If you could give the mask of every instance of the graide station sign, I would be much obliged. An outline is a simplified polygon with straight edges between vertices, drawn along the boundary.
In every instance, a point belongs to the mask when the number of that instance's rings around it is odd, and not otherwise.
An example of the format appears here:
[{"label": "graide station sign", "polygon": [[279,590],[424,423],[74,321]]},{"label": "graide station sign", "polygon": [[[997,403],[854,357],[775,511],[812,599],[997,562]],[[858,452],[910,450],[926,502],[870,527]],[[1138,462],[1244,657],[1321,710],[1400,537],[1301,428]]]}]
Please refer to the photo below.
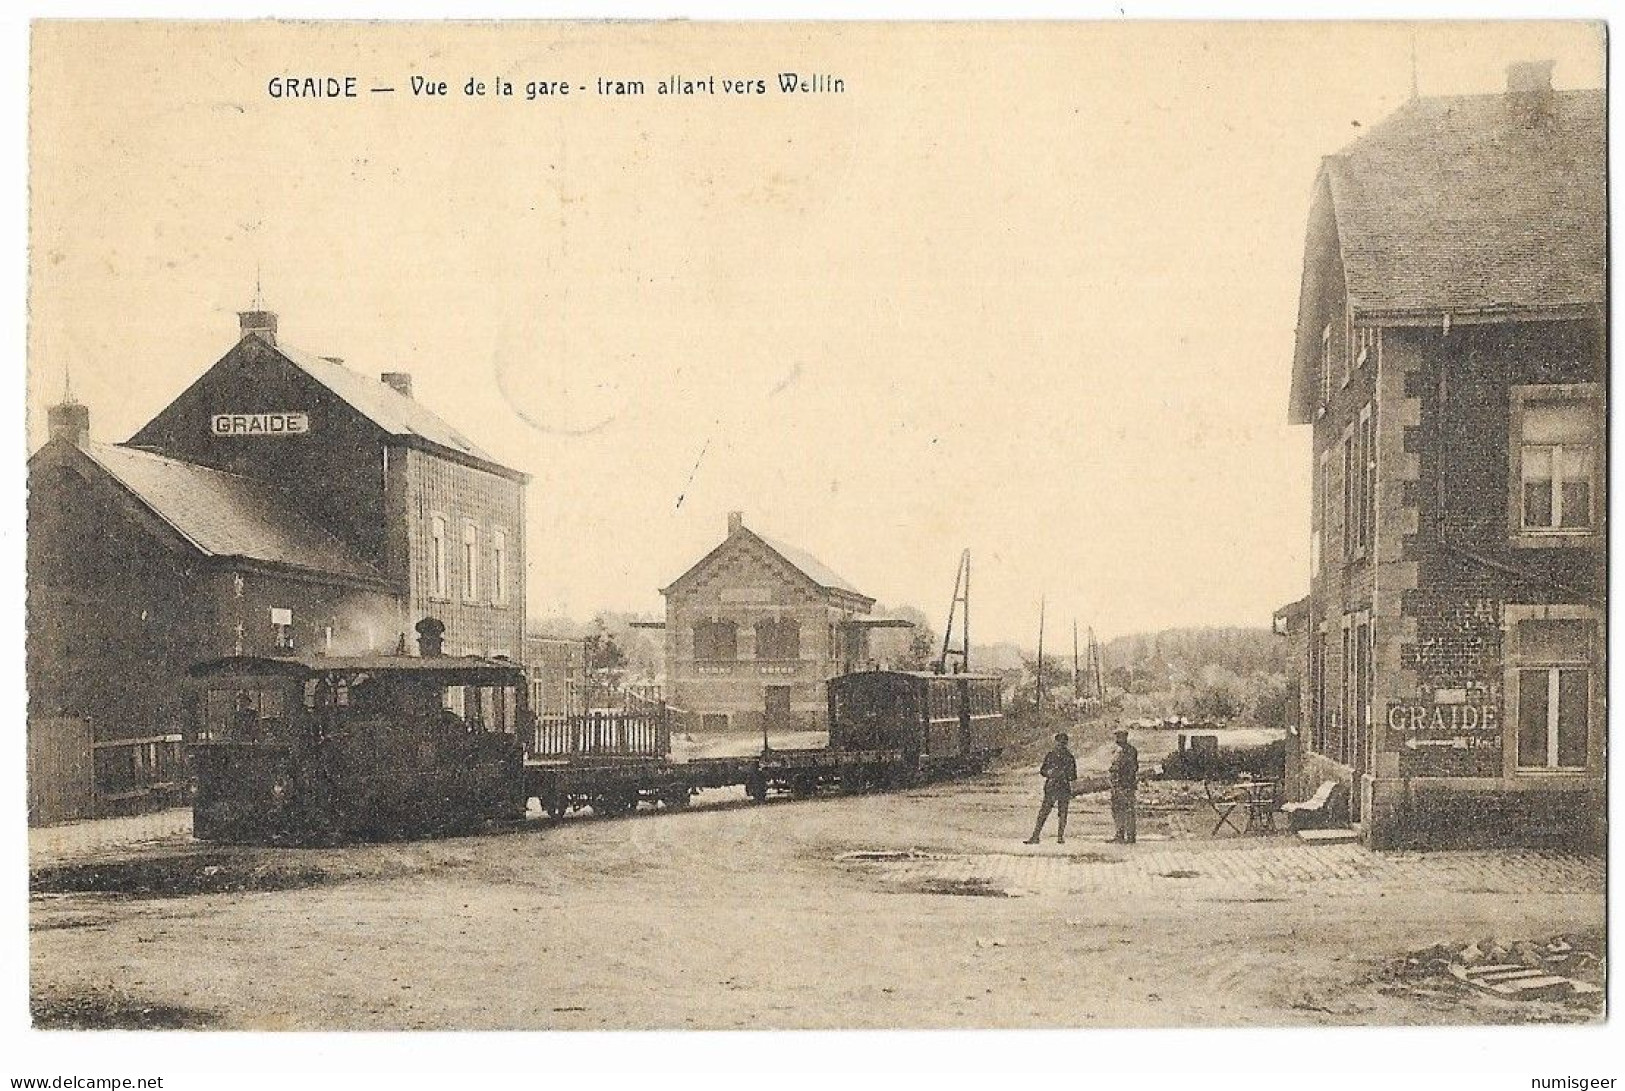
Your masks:
[{"label": "graide station sign", "polygon": [[310,430],[308,415],[303,412],[270,412],[266,413],[228,413],[216,414],[211,417],[210,433],[219,436],[258,436],[281,437],[307,434]]}]

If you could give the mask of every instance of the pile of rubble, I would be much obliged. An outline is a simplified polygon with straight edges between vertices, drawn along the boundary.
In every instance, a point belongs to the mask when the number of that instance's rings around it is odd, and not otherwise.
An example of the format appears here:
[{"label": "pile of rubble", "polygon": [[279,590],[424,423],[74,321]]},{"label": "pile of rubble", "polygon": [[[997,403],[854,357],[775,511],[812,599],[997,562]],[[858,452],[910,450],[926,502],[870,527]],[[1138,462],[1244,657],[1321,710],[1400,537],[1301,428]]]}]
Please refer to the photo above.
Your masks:
[{"label": "pile of rubble", "polygon": [[1419,977],[1445,973],[1470,986],[1497,996],[1513,999],[1562,999],[1601,996],[1605,959],[1604,943],[1600,933],[1555,936],[1545,941],[1512,940],[1490,936],[1463,946],[1439,945],[1406,958],[1406,969]]}]

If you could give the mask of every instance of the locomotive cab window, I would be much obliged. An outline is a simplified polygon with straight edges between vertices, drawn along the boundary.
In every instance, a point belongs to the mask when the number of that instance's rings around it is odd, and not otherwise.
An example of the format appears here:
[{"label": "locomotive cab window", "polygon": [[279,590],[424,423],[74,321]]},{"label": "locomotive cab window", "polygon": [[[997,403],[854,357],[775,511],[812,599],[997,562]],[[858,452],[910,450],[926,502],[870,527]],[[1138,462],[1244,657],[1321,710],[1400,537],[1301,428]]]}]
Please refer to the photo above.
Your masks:
[{"label": "locomotive cab window", "polygon": [[269,612],[273,647],[279,650],[290,651],[295,649],[295,642],[292,610],[284,608],[271,608]]}]

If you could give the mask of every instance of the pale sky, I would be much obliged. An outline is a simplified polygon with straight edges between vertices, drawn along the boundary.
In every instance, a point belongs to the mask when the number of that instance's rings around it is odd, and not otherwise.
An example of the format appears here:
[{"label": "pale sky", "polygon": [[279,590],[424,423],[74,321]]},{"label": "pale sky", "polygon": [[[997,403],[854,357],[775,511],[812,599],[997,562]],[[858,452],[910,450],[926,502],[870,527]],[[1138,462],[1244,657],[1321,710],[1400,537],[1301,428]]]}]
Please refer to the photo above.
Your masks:
[{"label": "pale sky", "polygon": [[[98,439],[122,442],[231,346],[259,274],[286,343],[342,358],[357,371],[410,370],[418,398],[506,463],[529,472],[529,613],[662,609],[658,591],[722,538],[726,513],[811,551],[874,598],[945,614],[960,549],[974,551],[973,636],[1033,643],[1041,593],[1058,642],[1075,617],[1104,636],[1176,625],[1258,624],[1307,589],[1308,431],[1285,423],[1304,224],[1318,161],[1397,108],[1410,92],[1412,39],[1422,94],[1499,92],[1511,60],[1554,58],[1559,88],[1603,85],[1602,31],[1585,24],[1141,24],[935,26],[657,25],[36,25],[32,82],[29,449],[43,442],[43,407],[60,396],[66,368]],[[846,81],[843,95],[730,97],[721,80],[787,71],[824,72]],[[356,101],[274,101],[264,91],[274,74],[357,74]],[[644,79],[643,98],[523,99],[528,80]],[[654,84],[670,75],[717,78],[716,97],[660,98]],[[516,85],[513,99],[465,98],[464,82],[503,76]],[[412,73],[448,81],[448,100],[413,99]]]}]

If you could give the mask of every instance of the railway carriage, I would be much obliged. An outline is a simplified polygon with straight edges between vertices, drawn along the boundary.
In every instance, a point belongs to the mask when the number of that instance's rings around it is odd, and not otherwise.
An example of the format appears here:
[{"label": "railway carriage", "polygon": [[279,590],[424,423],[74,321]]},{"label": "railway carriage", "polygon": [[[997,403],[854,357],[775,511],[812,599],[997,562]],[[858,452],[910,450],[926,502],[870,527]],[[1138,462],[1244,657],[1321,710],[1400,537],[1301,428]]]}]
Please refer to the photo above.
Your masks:
[{"label": "railway carriage", "polygon": [[1002,722],[1002,682],[996,675],[878,670],[842,675],[827,682],[831,751],[896,751],[903,768],[919,779],[982,770],[997,752],[997,725]]}]

